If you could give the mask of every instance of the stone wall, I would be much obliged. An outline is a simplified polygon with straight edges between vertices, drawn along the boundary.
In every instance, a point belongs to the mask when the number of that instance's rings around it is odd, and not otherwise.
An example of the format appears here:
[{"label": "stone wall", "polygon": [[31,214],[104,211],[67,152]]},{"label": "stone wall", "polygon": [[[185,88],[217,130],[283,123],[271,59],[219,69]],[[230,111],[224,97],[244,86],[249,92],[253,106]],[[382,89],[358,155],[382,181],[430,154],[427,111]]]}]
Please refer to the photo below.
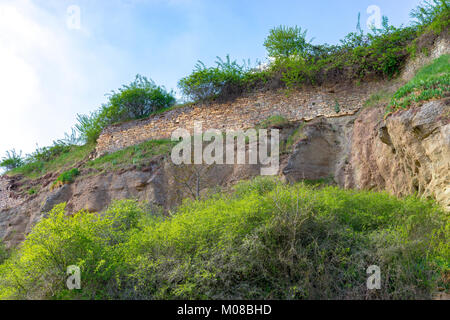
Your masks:
[{"label": "stone wall", "polygon": [[[111,126],[105,129],[99,137],[96,152],[96,157],[112,152],[149,140],[155,139],[170,138],[172,132],[178,128],[184,128],[192,131],[194,121],[203,121],[203,129],[235,130],[251,128],[271,116],[280,115],[289,120],[295,121],[304,120],[308,121],[321,116],[334,117],[355,114],[363,105],[365,101],[372,94],[381,90],[392,90],[410,80],[418,69],[443,54],[450,54],[449,36],[445,35],[435,39],[427,55],[420,53],[413,59],[408,61],[398,81],[394,83],[378,82],[372,82],[352,85],[344,84],[331,87],[307,87],[289,94],[282,90],[276,91],[259,92],[247,95],[228,103],[214,103],[208,106],[197,105],[179,108],[145,119]],[[336,102],[339,103],[340,112],[336,113],[335,108]]]},{"label": "stone wall", "polygon": [[[97,157],[112,152],[152,139],[170,138],[172,132],[179,127],[192,131],[194,121],[202,121],[204,130],[212,128],[222,130],[235,130],[251,128],[270,117],[276,115],[280,115],[291,121],[304,120],[308,121],[320,116],[331,117],[343,116],[356,113],[363,105],[365,100],[372,94],[387,85],[380,82],[370,82],[355,86],[341,85],[325,88],[314,88],[310,87],[287,94],[284,90],[254,93],[227,103],[216,103],[206,106],[197,105],[179,108],[142,120],[132,121],[106,128],[99,137],[96,152]],[[340,113],[335,112],[335,103],[339,103]]]}]

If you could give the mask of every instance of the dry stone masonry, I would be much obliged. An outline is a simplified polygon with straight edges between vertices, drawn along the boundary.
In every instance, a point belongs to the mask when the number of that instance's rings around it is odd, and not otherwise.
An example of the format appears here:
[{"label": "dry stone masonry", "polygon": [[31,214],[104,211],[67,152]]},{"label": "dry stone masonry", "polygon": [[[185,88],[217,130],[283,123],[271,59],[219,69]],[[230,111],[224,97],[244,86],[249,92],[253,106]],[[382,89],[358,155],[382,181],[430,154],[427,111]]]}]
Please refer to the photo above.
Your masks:
[{"label": "dry stone masonry", "polygon": [[[356,86],[340,85],[328,88],[307,88],[287,94],[284,90],[254,93],[227,103],[215,103],[207,106],[197,105],[178,108],[143,120],[132,121],[106,128],[99,137],[96,152],[96,157],[109,153],[149,140],[170,138],[172,132],[180,127],[192,131],[194,121],[202,121],[204,129],[235,130],[251,128],[272,116],[279,115],[291,121],[303,120],[308,121],[320,116],[335,117],[354,114],[363,106],[364,102],[369,96],[383,87],[382,82],[371,82]],[[340,107],[337,113],[336,106]]]},{"label": "dry stone masonry", "polygon": [[[372,94],[384,89],[392,91],[393,86],[398,87],[412,78],[417,70],[442,55],[450,53],[450,44],[449,35],[445,34],[436,39],[427,54],[421,52],[407,63],[400,77],[400,81],[395,84],[386,84],[386,82],[366,82],[359,84],[343,84],[332,87],[306,87],[288,94],[283,90],[252,93],[228,103],[214,103],[208,106],[197,105],[178,108],[143,120],[133,121],[106,128],[99,137],[96,152],[97,157],[149,140],[166,138],[170,138],[172,132],[178,128],[184,128],[192,131],[194,121],[203,121],[203,129],[235,130],[251,128],[272,116],[280,115],[291,121],[310,120],[323,116],[329,118],[355,114]],[[336,112],[336,103],[340,111]]]}]

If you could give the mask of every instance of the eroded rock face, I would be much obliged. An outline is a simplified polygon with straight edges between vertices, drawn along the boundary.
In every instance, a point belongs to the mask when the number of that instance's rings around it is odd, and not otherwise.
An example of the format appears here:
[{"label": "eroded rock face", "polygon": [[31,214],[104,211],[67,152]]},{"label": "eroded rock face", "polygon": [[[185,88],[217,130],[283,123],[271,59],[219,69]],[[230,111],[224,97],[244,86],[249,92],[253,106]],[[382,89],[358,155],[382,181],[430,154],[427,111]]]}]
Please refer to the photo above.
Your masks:
[{"label": "eroded rock face", "polygon": [[[421,196],[434,198],[450,211],[450,98],[426,103],[422,107],[396,113],[383,120],[384,108],[365,109],[355,115],[330,118],[320,117],[305,124],[293,123],[282,129],[281,136],[284,141],[300,126],[302,131],[286,159],[281,159],[280,174],[292,183],[305,179],[333,179],[340,187],[373,190],[387,190],[398,197],[417,193]],[[9,207],[0,208],[0,237],[9,246],[15,246],[24,240],[34,224],[42,218],[55,204],[67,202],[67,213],[71,214],[83,210],[98,212],[103,210],[115,199],[133,199],[149,202],[167,208],[179,204],[183,198],[204,193],[218,186],[225,186],[260,175],[260,165],[219,165],[196,168],[192,166],[175,168],[162,157],[151,161],[143,168],[132,167],[118,171],[91,175],[86,171],[74,183],[52,191],[49,184],[38,194],[30,197],[19,204],[8,198]],[[197,191],[195,170],[200,172],[201,177]],[[183,187],[185,179],[189,180],[190,188]],[[8,183],[3,181],[3,189],[9,188]]]},{"label": "eroded rock face", "polygon": [[340,185],[353,186],[348,181],[348,176],[346,173],[349,169],[348,155],[351,147],[351,135],[353,126],[356,116],[350,116],[328,118],[322,117],[307,123],[302,129],[301,137],[294,147],[293,151],[289,157],[286,166],[282,169],[282,173],[288,181],[293,182],[305,179],[309,180],[326,179],[335,179]]},{"label": "eroded rock face", "polygon": [[[113,200],[130,199],[135,199],[139,201],[145,201],[168,209],[181,203],[184,198],[195,196],[196,183],[195,170],[199,170],[200,175],[199,188],[201,196],[210,189],[231,184],[241,179],[257,176],[260,171],[259,165],[228,165],[208,166],[197,168],[190,166],[176,169],[163,156],[156,160],[151,162],[147,167],[139,169],[132,167],[118,171],[92,175],[87,174],[77,179],[72,184],[63,186],[55,190],[50,190],[50,185],[35,195],[12,207],[0,208],[0,237],[8,247],[15,247],[21,243],[34,225],[56,205],[65,202],[67,215],[73,214],[81,210],[86,210],[90,212],[100,212],[107,208]],[[188,188],[182,179],[190,178]],[[192,195],[190,188],[195,191]]]},{"label": "eroded rock face", "polygon": [[304,138],[298,142],[289,158],[287,166],[283,169],[283,173],[289,181],[297,181],[303,179],[320,179],[330,177],[341,187],[371,190],[386,190],[397,196],[404,196],[416,193],[420,196],[434,198],[450,211],[450,98],[427,103],[420,107],[395,113],[384,120],[384,108],[363,109],[356,117],[345,117],[339,120],[323,118],[312,122],[304,128]]},{"label": "eroded rock face", "polygon": [[434,198],[449,210],[450,207],[450,98],[427,103],[418,108],[398,112],[390,116],[384,121],[373,121],[383,115],[383,110],[377,109],[363,111],[356,122],[353,132],[353,141],[351,161],[354,172],[355,187],[362,189],[384,189],[398,196],[403,196],[417,193],[422,196]]}]

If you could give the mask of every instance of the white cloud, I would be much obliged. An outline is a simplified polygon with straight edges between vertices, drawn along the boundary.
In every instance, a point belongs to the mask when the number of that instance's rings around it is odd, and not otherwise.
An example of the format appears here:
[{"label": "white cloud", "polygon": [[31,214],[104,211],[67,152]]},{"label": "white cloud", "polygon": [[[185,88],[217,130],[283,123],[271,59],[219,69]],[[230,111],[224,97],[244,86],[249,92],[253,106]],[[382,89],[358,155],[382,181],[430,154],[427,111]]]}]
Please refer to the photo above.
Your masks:
[{"label": "white cloud", "polygon": [[120,60],[121,51],[108,45],[94,42],[84,23],[81,30],[70,30],[66,25],[67,11],[63,6],[53,11],[45,10],[29,0],[21,0],[7,1],[3,0],[0,4],[0,157],[4,155],[5,151],[14,148],[29,153],[35,149],[37,142],[41,146],[50,144],[54,140],[61,137],[74,124],[76,113],[83,113],[93,109],[104,99],[103,93],[108,92],[117,77],[110,62]]}]

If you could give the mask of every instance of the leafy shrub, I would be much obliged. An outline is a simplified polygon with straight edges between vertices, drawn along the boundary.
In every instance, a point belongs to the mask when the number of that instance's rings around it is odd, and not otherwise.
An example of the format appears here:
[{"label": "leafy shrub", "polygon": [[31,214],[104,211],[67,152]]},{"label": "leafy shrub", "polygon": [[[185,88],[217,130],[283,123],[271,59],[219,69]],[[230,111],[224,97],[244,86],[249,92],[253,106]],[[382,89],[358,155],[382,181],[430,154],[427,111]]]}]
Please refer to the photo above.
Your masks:
[{"label": "leafy shrub", "polygon": [[59,176],[55,181],[53,184],[54,187],[72,183],[74,180],[80,173],[79,169],[75,168],[72,169],[68,171],[66,171],[59,175]]},{"label": "leafy shrub", "polygon": [[[285,185],[272,178],[259,178],[238,185],[234,194],[221,193],[201,201],[188,200],[169,218],[164,218],[159,212],[132,201],[121,201],[114,204],[103,215],[81,212],[72,217],[64,216],[64,205],[57,205],[47,218],[38,223],[17,253],[0,266],[0,298],[174,299],[411,299],[430,298],[438,286],[448,287],[442,277],[450,271],[449,230],[449,215],[433,203],[412,197],[400,200],[385,193],[361,192],[321,186]],[[80,266],[82,274],[82,289],[69,292],[65,287],[66,267],[73,264]],[[366,268],[375,263],[382,271],[382,288],[374,292],[368,292],[366,286]]]},{"label": "leafy shrub", "polygon": [[307,51],[310,47],[310,41],[306,41],[306,36],[307,30],[302,31],[302,29],[296,26],[292,27],[282,26],[278,26],[278,27],[271,29],[264,43],[265,48],[266,47],[269,57],[277,59],[284,58],[288,58],[292,56],[304,56]]},{"label": "leafy shrub", "polygon": [[12,170],[19,167],[23,166],[25,162],[22,156],[22,152],[17,153],[15,149],[11,149],[13,150],[6,151],[6,156],[1,159],[0,166],[8,170]]},{"label": "leafy shrub", "polygon": [[429,26],[435,31],[439,33],[447,28],[449,23],[450,4],[450,0],[425,0],[420,5],[413,9],[410,15],[415,20],[415,24],[423,29]]},{"label": "leafy shrub", "polygon": [[216,67],[206,67],[205,64],[200,61],[197,63],[192,74],[180,80],[178,85],[184,95],[189,98],[195,101],[206,101],[220,95],[224,96],[236,94],[240,92],[245,76],[249,70],[249,62],[241,65],[230,59],[229,55],[227,55],[225,61],[218,56],[216,62]]},{"label": "leafy shrub", "polygon": [[42,298],[68,298],[76,293],[67,289],[65,285],[66,269],[69,265],[76,265],[81,268],[83,289],[80,298],[104,298],[115,295],[117,276],[124,273],[123,244],[129,237],[131,230],[136,230],[142,210],[136,203],[129,201],[123,201],[114,205],[102,215],[85,212],[80,212],[69,219],[64,213],[65,204],[58,205],[49,213],[47,218],[38,223],[22,246],[18,255],[0,267],[0,294],[9,294],[15,298],[37,299]]},{"label": "leafy shrub", "polygon": [[102,110],[102,114],[107,120],[110,123],[126,121],[132,119],[139,119],[147,117],[152,113],[164,108],[168,108],[174,105],[176,101],[172,92],[168,92],[162,87],[158,86],[152,81],[140,75],[137,75],[135,81],[134,81],[128,85],[125,85],[116,92],[114,90],[109,96],[109,101],[107,106]]},{"label": "leafy shrub", "polygon": [[[449,20],[448,0],[432,0],[419,7],[410,15],[418,21],[415,25],[397,28],[389,25],[388,19],[384,15],[381,29],[374,28],[366,35],[360,27],[359,17],[357,31],[349,33],[338,45],[312,45],[306,38],[306,32],[297,26],[293,27],[280,26],[271,30],[264,44],[267,50],[268,55],[273,61],[263,68],[250,68],[244,64],[240,65],[227,57],[227,62],[217,61],[217,66],[209,68],[199,61],[191,75],[180,80],[179,85],[183,94],[188,98],[194,101],[206,101],[217,97],[228,98],[233,97],[245,91],[267,86],[271,88],[284,87],[291,89],[307,84],[319,85],[325,82],[339,82],[343,80],[358,80],[366,78],[383,77],[389,79],[398,75],[408,57],[413,55],[417,49],[419,38],[430,28],[437,33],[447,29]],[[420,45],[422,51],[432,44],[433,36],[425,43]]]},{"label": "leafy shrub", "polygon": [[135,80],[128,85],[126,85],[108,95],[108,102],[98,110],[88,115],[77,115],[77,121],[76,128],[80,134],[82,139],[87,143],[95,143],[102,130],[108,125],[129,120],[145,118],[151,114],[165,108],[169,108],[175,104],[176,100],[172,92],[167,92],[165,88],[157,85],[152,81],[138,74]]},{"label": "leafy shrub", "polygon": [[99,111],[93,111],[89,115],[77,114],[77,123],[75,126],[84,142],[90,144],[94,144],[97,140],[101,133],[104,127],[108,126],[108,122],[102,117]]}]

